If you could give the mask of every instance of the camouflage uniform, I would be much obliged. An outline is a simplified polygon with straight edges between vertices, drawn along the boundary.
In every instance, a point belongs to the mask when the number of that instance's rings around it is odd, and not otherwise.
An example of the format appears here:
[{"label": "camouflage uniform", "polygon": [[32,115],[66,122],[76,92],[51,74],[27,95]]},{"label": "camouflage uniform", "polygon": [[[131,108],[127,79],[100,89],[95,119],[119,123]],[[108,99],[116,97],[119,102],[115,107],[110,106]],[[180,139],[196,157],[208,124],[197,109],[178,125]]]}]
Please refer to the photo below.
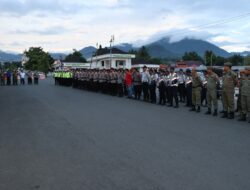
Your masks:
[{"label": "camouflage uniform", "polygon": [[[250,114],[250,68],[249,66],[246,70],[246,75],[242,80],[241,95],[241,100],[242,112],[242,116],[239,121],[246,121],[246,117],[247,113]],[[248,75],[247,73],[248,71],[249,73]],[[249,121],[250,123],[250,118]]]},{"label": "camouflage uniform", "polygon": [[[191,111],[195,111],[200,112],[201,100],[201,90],[202,82],[199,76],[198,75],[196,76],[192,76],[192,103],[193,107],[192,107]],[[197,111],[196,109],[197,106]]]},{"label": "camouflage uniform", "polygon": [[219,79],[218,78],[217,74],[213,73],[212,74],[207,76],[207,93],[206,97],[207,95],[208,108],[208,112],[205,114],[211,114],[212,106],[213,103],[214,113],[213,115],[216,116],[217,114],[218,107],[217,92],[217,83]]},{"label": "camouflage uniform", "polygon": [[[223,118],[227,118],[232,119],[234,118],[234,97],[235,87],[237,83],[237,77],[235,73],[234,72],[230,70],[230,71],[224,73],[223,78],[222,95],[223,105],[223,109],[224,113]],[[226,63],[225,66],[231,66],[231,64],[230,63]]]}]

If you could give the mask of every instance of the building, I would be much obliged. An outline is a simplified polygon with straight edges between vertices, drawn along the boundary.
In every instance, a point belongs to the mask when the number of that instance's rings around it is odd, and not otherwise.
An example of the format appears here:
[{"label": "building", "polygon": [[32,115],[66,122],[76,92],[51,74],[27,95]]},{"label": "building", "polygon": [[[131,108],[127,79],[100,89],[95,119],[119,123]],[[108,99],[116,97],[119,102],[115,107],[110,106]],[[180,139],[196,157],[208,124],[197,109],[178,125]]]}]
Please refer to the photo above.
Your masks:
[{"label": "building", "polygon": [[90,63],[81,63],[65,62],[61,62],[60,60],[56,60],[53,65],[54,70],[62,70],[77,69],[90,69]]},{"label": "building", "polygon": [[138,69],[139,72],[142,72],[143,71],[143,67],[145,66],[149,69],[159,69],[160,67],[161,66],[150,61],[140,58],[135,58],[137,59],[133,59],[132,62],[132,68],[134,68]]},{"label": "building", "polygon": [[88,59],[88,61],[90,64],[90,68],[93,69],[109,69],[113,68],[118,69],[131,69],[132,67],[132,59],[134,59],[136,55],[127,53],[119,49],[115,48],[101,48],[101,47],[96,51],[95,55]]},{"label": "building", "polygon": [[179,61],[177,62],[176,63],[176,68],[180,68],[178,69],[185,68],[191,68],[196,67],[194,68],[202,66],[204,64],[200,61]]}]

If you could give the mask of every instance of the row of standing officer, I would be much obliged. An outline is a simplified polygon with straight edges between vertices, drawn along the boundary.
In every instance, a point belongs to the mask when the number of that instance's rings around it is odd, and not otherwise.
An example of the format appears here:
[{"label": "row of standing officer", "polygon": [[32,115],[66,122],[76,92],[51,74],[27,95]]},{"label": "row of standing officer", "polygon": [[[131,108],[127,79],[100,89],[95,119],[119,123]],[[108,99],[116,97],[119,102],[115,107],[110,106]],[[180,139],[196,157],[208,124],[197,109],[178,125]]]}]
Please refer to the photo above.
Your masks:
[{"label": "row of standing officer", "polygon": [[[205,84],[207,88],[207,93],[206,93],[208,105],[208,109],[206,114],[211,115],[218,116],[218,109],[217,86],[219,82],[219,78],[217,74],[214,73],[212,68],[208,67],[206,78],[206,81],[203,81],[194,68],[192,71],[187,70],[186,74],[181,75],[174,72],[174,68],[170,68],[170,72],[161,71],[159,74],[150,70],[148,73],[148,69],[144,67],[142,74],[135,70],[132,74],[134,85],[135,98],[139,100],[143,90],[143,100],[147,101],[151,100],[152,104],[156,102],[156,96],[155,91],[157,86],[159,90],[159,104],[166,105],[166,99],[168,100],[169,106],[178,108],[179,104],[178,92],[178,88],[182,83],[184,86],[184,90],[186,91],[187,105],[192,105],[191,111],[201,112],[201,87]],[[124,92],[126,92],[126,87],[125,83],[127,71],[110,69],[112,70],[94,70],[74,71],[74,73],[64,75],[59,72],[64,79],[59,79],[61,85],[65,85],[70,86],[73,81],[73,87],[82,87],[90,90],[97,91],[101,90],[105,93],[109,93],[112,95],[116,95],[123,96]],[[234,91],[237,84],[237,76],[231,69],[231,63],[225,63],[224,67],[223,84],[222,88],[223,118],[234,119]],[[243,92],[240,97],[244,94],[244,98],[242,98],[246,103],[243,102],[243,105],[248,105],[249,100],[246,92],[250,92],[247,89],[248,86],[247,79],[242,82]],[[249,106],[244,106],[247,108],[242,112],[240,120],[245,120]],[[175,99],[175,106],[173,106],[173,102]],[[69,76],[73,77],[69,80]]]}]

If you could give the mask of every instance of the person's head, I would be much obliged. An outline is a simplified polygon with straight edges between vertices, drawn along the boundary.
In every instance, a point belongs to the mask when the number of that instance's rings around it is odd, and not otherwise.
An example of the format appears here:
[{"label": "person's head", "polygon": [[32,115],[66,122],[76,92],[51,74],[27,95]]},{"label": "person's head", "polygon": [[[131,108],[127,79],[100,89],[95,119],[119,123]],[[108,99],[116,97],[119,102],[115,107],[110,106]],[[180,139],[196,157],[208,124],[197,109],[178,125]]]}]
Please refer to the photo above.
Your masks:
[{"label": "person's head", "polygon": [[145,72],[147,71],[147,67],[145,65],[143,68],[144,73]]},{"label": "person's head", "polygon": [[175,69],[176,68],[172,67],[170,69],[170,73],[174,73]]},{"label": "person's head", "polygon": [[193,68],[191,73],[193,76],[197,75],[197,71],[196,68]]},{"label": "person's head", "polygon": [[191,70],[189,69],[187,69],[186,72],[187,75],[190,75],[191,74]]},{"label": "person's head", "polygon": [[245,67],[245,75],[249,76],[250,74],[250,66],[246,66],[248,67]]},{"label": "person's head", "polygon": [[183,74],[183,69],[180,69],[179,72],[181,74]]},{"label": "person's head", "polygon": [[229,62],[228,62],[224,64],[224,71],[227,72],[231,70],[232,66],[233,65]]},{"label": "person's head", "polygon": [[213,68],[211,67],[207,67],[207,74],[211,74],[213,72]]}]

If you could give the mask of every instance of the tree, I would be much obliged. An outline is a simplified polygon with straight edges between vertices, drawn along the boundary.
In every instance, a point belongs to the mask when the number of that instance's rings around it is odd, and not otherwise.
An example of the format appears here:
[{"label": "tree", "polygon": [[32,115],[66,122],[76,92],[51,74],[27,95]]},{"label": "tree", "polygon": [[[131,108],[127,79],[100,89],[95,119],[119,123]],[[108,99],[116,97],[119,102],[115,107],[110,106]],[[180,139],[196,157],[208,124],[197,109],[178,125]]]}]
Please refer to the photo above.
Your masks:
[{"label": "tree", "polygon": [[228,61],[232,63],[232,65],[237,66],[242,65],[244,61],[244,60],[243,56],[239,55],[240,54],[236,54],[234,55],[230,57],[229,57]]},{"label": "tree", "polygon": [[195,52],[186,52],[182,58],[184,61],[202,61],[203,63],[203,59]]},{"label": "tree", "polygon": [[227,61],[224,57],[218,56],[216,56],[215,61],[214,60],[213,65],[219,66],[223,66],[226,61]]},{"label": "tree", "polygon": [[136,55],[136,57],[141,58],[148,60],[152,58],[151,57],[146,47],[144,46],[142,46],[138,51]]},{"label": "tree", "polygon": [[41,71],[47,74],[52,65],[54,61],[53,59],[48,52],[46,52],[40,47],[31,47],[29,50],[24,52],[24,53],[28,59],[27,63],[25,65],[25,69],[33,71]]},{"label": "tree", "polygon": [[210,66],[215,64],[217,57],[212,51],[206,51],[205,54],[205,62],[207,66]]},{"label": "tree", "polygon": [[244,60],[244,65],[246,66],[250,66],[250,55],[249,55],[245,57]]},{"label": "tree", "polygon": [[67,56],[66,57],[64,61],[65,62],[77,62],[84,63],[88,62],[86,60],[81,53],[81,52],[74,49],[72,54],[70,54]]}]

